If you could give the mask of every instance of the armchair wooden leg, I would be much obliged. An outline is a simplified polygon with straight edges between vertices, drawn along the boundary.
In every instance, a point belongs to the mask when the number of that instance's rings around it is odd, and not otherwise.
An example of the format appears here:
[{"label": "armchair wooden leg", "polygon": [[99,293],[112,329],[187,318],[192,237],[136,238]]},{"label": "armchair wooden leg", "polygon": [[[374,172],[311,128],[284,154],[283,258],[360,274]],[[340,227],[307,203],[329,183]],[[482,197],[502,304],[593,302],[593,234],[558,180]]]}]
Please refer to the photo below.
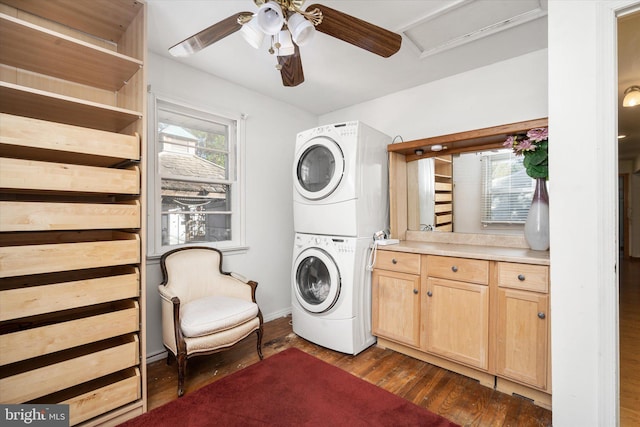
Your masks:
[{"label": "armchair wooden leg", "polygon": [[263,330],[262,325],[257,331],[256,329],[257,335],[257,350],[260,360],[263,360],[262,345],[262,340]]},{"label": "armchair wooden leg", "polygon": [[186,368],[187,359],[186,355],[181,353],[177,355],[178,367],[178,397],[183,396],[184,392],[184,384],[185,380]]}]

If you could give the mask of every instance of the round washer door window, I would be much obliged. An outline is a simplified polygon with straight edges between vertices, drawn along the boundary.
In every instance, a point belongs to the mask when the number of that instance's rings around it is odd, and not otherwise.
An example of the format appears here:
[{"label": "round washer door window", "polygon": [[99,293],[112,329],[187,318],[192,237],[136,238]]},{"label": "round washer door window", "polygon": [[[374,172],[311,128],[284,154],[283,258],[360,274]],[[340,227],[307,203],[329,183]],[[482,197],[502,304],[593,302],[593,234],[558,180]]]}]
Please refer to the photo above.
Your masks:
[{"label": "round washer door window", "polygon": [[307,199],[312,200],[318,200],[328,196],[336,189],[342,178],[344,171],[344,161],[343,154],[338,145],[334,140],[324,137],[318,137],[310,140],[302,146],[299,152],[301,153],[297,158],[294,173],[294,184],[298,192]]},{"label": "round washer door window", "polygon": [[316,248],[309,248],[302,252],[295,261],[293,271],[294,290],[298,301],[307,311],[314,313],[321,313],[327,311],[334,305],[338,298],[340,291],[340,278],[337,266],[331,257],[323,250]]}]

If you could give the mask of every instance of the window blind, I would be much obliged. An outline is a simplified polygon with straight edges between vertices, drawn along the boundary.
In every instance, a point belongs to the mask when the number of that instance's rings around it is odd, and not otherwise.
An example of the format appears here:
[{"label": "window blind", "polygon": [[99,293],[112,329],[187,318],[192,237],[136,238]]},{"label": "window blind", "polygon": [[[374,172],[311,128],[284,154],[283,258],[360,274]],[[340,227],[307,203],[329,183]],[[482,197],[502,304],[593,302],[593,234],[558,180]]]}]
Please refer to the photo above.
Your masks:
[{"label": "window blind", "polygon": [[512,151],[487,154],[482,157],[482,224],[524,224],[530,207],[535,187],[535,181],[527,175],[523,163],[523,156],[516,156]]}]

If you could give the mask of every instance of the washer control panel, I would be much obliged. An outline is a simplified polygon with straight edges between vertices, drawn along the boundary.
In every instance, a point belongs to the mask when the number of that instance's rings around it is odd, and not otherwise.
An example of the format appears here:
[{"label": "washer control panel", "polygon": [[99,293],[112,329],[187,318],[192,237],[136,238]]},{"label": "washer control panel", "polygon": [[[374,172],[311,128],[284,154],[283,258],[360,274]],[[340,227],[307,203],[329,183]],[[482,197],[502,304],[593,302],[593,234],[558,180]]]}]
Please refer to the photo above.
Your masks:
[{"label": "washer control panel", "polygon": [[312,246],[320,248],[331,248],[341,253],[351,253],[355,252],[356,246],[355,238],[340,237],[330,236],[310,235],[296,234],[294,246],[299,249],[303,247],[310,247]]}]

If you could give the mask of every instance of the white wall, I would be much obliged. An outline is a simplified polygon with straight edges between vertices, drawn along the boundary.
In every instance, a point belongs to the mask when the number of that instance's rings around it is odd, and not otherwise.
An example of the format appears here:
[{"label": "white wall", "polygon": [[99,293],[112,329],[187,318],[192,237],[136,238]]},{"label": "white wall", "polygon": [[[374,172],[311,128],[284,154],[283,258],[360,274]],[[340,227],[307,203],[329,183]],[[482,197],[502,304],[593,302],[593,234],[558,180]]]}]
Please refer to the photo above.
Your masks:
[{"label": "white wall", "polygon": [[554,425],[617,426],[619,404],[617,232],[618,203],[617,186],[618,175],[617,160],[617,77],[616,14],[634,4],[636,9],[640,6],[639,1],[579,1],[569,2],[554,0],[549,2],[549,58],[550,128],[553,135],[565,144],[550,145],[550,170],[572,171],[565,178],[554,183],[555,198],[551,199],[551,280],[554,291],[551,299],[553,318],[552,334],[554,379],[553,384]]},{"label": "white wall", "polygon": [[[317,126],[317,117],[309,113],[171,60],[150,52],[148,56],[148,82],[154,94],[198,107],[209,108],[218,111],[247,114],[246,127],[246,174],[246,243],[249,249],[246,253],[225,255],[223,269],[230,271],[235,271],[259,282],[257,299],[266,321],[290,313],[290,272],[294,233],[293,229],[291,168],[296,134],[300,131]],[[158,259],[149,259],[147,263],[147,357],[152,356],[164,350],[162,343],[159,299],[157,287],[162,279]]]},{"label": "white wall", "polygon": [[360,120],[391,136],[400,135],[404,141],[545,117],[547,116],[547,50],[540,50],[535,52],[467,72],[323,115],[320,118],[320,123],[325,124],[348,120]]}]

